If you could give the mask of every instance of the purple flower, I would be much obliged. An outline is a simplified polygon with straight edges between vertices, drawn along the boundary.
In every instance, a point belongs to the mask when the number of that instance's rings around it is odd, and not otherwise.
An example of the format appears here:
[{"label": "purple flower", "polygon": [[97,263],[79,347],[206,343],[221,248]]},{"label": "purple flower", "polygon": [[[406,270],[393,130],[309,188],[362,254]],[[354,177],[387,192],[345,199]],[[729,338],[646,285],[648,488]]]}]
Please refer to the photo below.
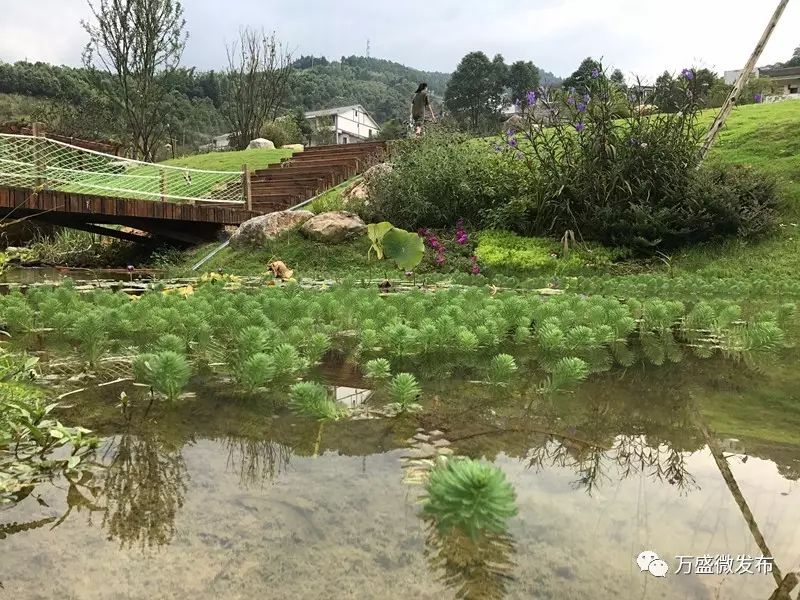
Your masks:
[{"label": "purple flower", "polygon": [[128,263],[127,268],[128,272],[133,272],[135,267],[133,265],[129,264]]},{"label": "purple flower", "polygon": [[526,95],[527,105],[531,106],[535,104],[537,100],[537,95],[535,91],[533,90],[529,90]]},{"label": "purple flower", "polygon": [[690,81],[694,80],[695,76],[695,74],[693,70],[688,68],[684,68],[681,73],[681,74],[686,80]]},{"label": "purple flower", "polygon": [[761,103],[763,98],[762,94],[758,93],[754,95],[754,101],[757,103]]},{"label": "purple flower", "polygon": [[599,69],[595,68],[592,70],[591,77],[593,78],[597,78],[600,76],[600,72]]},{"label": "purple flower", "polygon": [[587,92],[583,97],[584,102],[588,104],[589,103],[591,98],[589,94]]},{"label": "purple flower", "polygon": [[585,113],[587,109],[586,103],[580,102],[577,105],[577,109],[579,113]]},{"label": "purple flower", "polygon": [[507,143],[508,143],[508,145],[512,147],[516,147],[518,143],[516,139],[517,138],[510,138]]},{"label": "purple flower", "polygon": [[445,258],[444,254],[440,253],[436,257],[435,261],[437,264],[441,266],[445,263]]},{"label": "purple flower", "polygon": [[575,124],[575,128],[577,132],[583,132],[585,129],[585,125],[583,122],[579,122]]},{"label": "purple flower", "polygon": [[516,132],[516,131],[512,129],[508,129],[506,133],[507,133],[507,137],[511,138],[515,136]]},{"label": "purple flower", "polygon": [[480,267],[476,264],[474,264],[471,269],[471,273],[474,275],[480,274],[482,272],[481,271]]},{"label": "purple flower", "polygon": [[575,104],[575,98],[571,95],[567,97],[566,103],[571,106]]}]

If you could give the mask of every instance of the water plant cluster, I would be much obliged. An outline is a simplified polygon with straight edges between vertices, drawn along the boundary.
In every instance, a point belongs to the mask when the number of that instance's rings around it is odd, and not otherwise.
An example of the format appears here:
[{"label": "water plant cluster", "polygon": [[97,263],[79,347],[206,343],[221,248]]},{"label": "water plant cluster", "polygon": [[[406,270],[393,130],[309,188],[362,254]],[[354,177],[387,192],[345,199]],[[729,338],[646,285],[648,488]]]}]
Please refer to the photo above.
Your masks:
[{"label": "water plant cluster", "polygon": [[[345,284],[327,290],[269,287],[253,290],[223,290],[213,285],[202,285],[188,295],[152,291],[137,297],[105,290],[81,293],[69,282],[58,287],[33,289],[24,295],[16,291],[0,298],[0,319],[18,349],[45,344],[54,356],[77,353],[91,369],[109,357],[128,357],[131,375],[170,401],[179,398],[194,371],[209,368],[247,392],[276,389],[286,392],[294,383],[315,378],[315,368],[329,353],[360,366],[363,373],[378,382],[377,390],[399,413],[416,409],[421,391],[419,380],[459,376],[504,387],[525,373],[525,381],[536,379],[535,391],[553,392],[575,385],[591,374],[645,360],[656,365],[679,360],[687,350],[705,358],[717,352],[750,353],[778,348],[784,341],[783,324],[794,312],[791,304],[774,311],[746,315],[739,306],[723,300],[690,304],[657,299],[621,301],[613,297],[571,295],[544,298],[538,295],[473,288],[382,295],[377,289]],[[295,407],[305,398],[308,414],[336,416],[316,387],[294,388]]]}]

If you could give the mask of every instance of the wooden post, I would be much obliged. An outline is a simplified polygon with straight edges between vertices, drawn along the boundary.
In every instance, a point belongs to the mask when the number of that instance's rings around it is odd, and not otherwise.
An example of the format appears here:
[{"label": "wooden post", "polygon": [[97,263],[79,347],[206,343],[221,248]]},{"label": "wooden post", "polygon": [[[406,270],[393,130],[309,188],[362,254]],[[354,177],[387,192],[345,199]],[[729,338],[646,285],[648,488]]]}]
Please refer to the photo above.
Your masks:
[{"label": "wooden post", "polygon": [[162,168],[160,171],[160,188],[161,202],[166,202],[166,179],[165,172]]},{"label": "wooden post", "polygon": [[735,103],[746,83],[750,77],[769,39],[785,9],[789,0],[781,0],[752,54],[736,81],[730,94],[721,108],[719,113],[711,127],[701,150],[701,161],[705,159],[708,152],[713,145],[720,131],[731,112]]},{"label": "wooden post", "polygon": [[247,163],[242,166],[243,179],[243,183],[246,206],[247,211],[252,211],[252,194],[251,175]]},{"label": "wooden post", "polygon": [[31,126],[31,133],[34,138],[33,155],[35,174],[35,187],[42,187],[45,183],[45,166],[40,145],[41,143],[40,138],[44,139],[44,132],[42,124],[34,121]]}]

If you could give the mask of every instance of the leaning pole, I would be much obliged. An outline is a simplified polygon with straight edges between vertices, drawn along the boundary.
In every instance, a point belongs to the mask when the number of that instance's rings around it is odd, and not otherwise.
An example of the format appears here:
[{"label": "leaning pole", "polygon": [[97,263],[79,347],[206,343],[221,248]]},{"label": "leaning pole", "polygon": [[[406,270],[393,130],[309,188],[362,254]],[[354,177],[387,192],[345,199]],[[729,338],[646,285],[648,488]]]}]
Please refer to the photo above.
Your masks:
[{"label": "leaning pole", "polygon": [[707,135],[701,150],[701,161],[705,159],[706,155],[714,143],[720,131],[731,112],[737,99],[754,69],[772,33],[776,27],[787,5],[789,0],[781,0],[752,54],[736,81],[728,97],[719,112]]}]

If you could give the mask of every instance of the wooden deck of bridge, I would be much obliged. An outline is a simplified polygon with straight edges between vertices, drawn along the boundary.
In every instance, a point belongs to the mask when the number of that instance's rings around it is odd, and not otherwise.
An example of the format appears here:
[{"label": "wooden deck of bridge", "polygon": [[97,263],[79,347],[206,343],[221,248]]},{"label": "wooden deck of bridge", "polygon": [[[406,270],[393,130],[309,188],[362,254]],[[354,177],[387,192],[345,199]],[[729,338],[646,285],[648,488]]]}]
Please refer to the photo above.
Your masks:
[{"label": "wooden deck of bridge", "polygon": [[120,225],[151,234],[153,237],[191,244],[214,239],[223,226],[239,224],[255,216],[288,208],[299,203],[364,171],[370,166],[385,159],[388,149],[386,142],[370,142],[352,145],[312,147],[268,168],[254,171],[250,179],[250,211],[244,201],[240,206],[210,202],[182,203],[109,197],[7,187],[0,187],[0,218],[5,221],[22,218],[29,218],[53,224],[133,241],[149,239],[131,232],[110,228],[103,225]]},{"label": "wooden deck of bridge", "polygon": [[156,237],[191,244],[214,239],[224,225],[237,225],[259,214],[237,206],[228,207],[219,205],[207,206],[202,203],[189,204],[95,196],[49,191],[38,191],[22,188],[0,187],[0,216],[6,221],[27,217],[54,224],[134,241],[141,241],[141,236],[102,226],[109,224],[121,225],[149,233]]}]

